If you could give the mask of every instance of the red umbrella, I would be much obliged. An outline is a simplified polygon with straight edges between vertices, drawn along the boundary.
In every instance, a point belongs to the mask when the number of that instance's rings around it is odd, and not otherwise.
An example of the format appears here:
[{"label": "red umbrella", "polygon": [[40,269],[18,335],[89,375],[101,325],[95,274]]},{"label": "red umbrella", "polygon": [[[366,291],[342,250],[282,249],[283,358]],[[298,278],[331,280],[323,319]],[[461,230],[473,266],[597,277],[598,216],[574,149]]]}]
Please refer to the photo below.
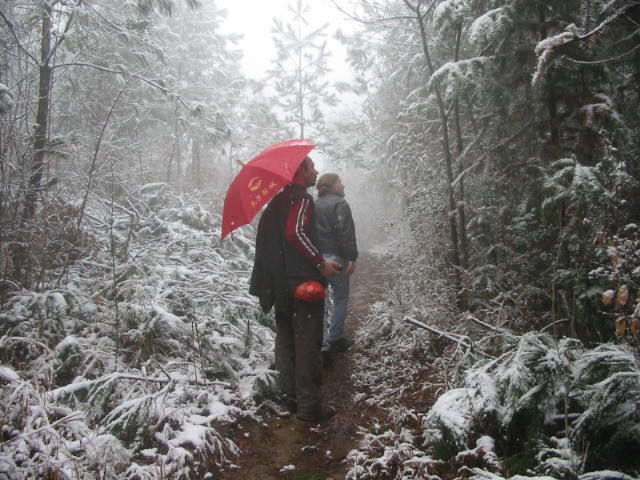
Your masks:
[{"label": "red umbrella", "polygon": [[229,187],[225,199],[223,213],[221,240],[225,238],[230,232],[243,225],[250,223],[259,210],[286,185],[290,183],[296,171],[309,152],[315,147],[311,140],[303,139],[282,142],[267,148],[244,165]]}]

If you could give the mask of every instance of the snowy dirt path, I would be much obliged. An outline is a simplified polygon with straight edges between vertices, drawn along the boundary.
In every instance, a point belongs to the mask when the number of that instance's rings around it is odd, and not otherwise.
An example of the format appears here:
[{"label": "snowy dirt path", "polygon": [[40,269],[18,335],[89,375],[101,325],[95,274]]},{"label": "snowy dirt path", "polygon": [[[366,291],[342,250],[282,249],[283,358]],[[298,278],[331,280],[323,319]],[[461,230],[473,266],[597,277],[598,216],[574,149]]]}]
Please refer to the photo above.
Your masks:
[{"label": "snowy dirt path", "polygon": [[366,354],[359,345],[356,332],[360,322],[368,313],[370,305],[377,300],[376,290],[382,286],[382,282],[377,281],[374,264],[365,256],[358,261],[358,268],[352,279],[348,323],[348,329],[357,341],[349,351],[339,355],[332,367],[324,369],[323,386],[323,396],[325,403],[337,408],[337,413],[331,420],[319,425],[308,424],[292,417],[283,419],[273,415],[265,417],[263,425],[245,424],[236,440],[243,453],[235,460],[238,468],[220,473],[216,478],[228,480],[311,479],[323,479],[342,480],[347,470],[344,460],[348,453],[357,446],[357,432],[359,427],[365,427],[379,414],[373,406],[365,410],[354,402],[354,387],[351,377],[355,363],[353,357],[359,355],[359,365]]}]

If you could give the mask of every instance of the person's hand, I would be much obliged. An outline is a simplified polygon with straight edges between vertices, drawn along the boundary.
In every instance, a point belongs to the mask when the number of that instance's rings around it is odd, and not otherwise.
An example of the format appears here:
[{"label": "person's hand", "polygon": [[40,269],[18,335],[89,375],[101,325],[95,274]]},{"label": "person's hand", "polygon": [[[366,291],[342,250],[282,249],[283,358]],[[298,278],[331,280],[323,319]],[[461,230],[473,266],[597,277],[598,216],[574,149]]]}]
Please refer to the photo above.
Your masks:
[{"label": "person's hand", "polygon": [[336,261],[332,260],[325,260],[323,268],[319,271],[322,275],[327,277],[337,275],[342,273],[342,267],[340,263]]},{"label": "person's hand", "polygon": [[356,262],[354,261],[348,261],[347,267],[345,271],[345,272],[347,275],[351,275],[355,272],[356,266]]}]

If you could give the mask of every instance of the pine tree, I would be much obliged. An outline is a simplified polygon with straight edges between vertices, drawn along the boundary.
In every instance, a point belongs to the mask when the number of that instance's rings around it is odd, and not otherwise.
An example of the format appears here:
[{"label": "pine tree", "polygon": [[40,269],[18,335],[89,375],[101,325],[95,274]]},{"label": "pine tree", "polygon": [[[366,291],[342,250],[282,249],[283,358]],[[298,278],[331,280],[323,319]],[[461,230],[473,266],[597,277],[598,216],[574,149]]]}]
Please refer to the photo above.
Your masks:
[{"label": "pine tree", "polygon": [[300,137],[321,135],[324,123],[323,106],[335,104],[335,96],[326,77],[329,72],[328,61],[330,54],[327,49],[326,34],[327,24],[315,28],[309,21],[311,7],[302,0],[297,0],[295,4],[289,4],[288,8],[292,19],[287,23],[279,19],[274,19],[272,37],[276,48],[277,56],[273,63],[273,67],[268,73],[276,95],[274,100],[283,113],[285,122],[295,125]]}]

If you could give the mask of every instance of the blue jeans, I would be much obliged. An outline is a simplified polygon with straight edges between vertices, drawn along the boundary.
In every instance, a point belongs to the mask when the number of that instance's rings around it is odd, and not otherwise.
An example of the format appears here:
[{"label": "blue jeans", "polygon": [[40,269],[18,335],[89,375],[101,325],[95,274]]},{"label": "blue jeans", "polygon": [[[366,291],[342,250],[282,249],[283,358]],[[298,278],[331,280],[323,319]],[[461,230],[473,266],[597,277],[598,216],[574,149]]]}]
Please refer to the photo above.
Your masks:
[{"label": "blue jeans", "polygon": [[[325,330],[324,344],[326,348],[328,344],[345,337],[345,329],[347,313],[349,291],[350,279],[346,272],[338,275],[327,277],[330,289],[333,306],[333,311],[329,322],[329,301],[325,301],[324,320]],[[338,262],[346,269],[347,265],[346,261],[340,257],[329,254],[323,254],[325,260],[334,260]]]}]

